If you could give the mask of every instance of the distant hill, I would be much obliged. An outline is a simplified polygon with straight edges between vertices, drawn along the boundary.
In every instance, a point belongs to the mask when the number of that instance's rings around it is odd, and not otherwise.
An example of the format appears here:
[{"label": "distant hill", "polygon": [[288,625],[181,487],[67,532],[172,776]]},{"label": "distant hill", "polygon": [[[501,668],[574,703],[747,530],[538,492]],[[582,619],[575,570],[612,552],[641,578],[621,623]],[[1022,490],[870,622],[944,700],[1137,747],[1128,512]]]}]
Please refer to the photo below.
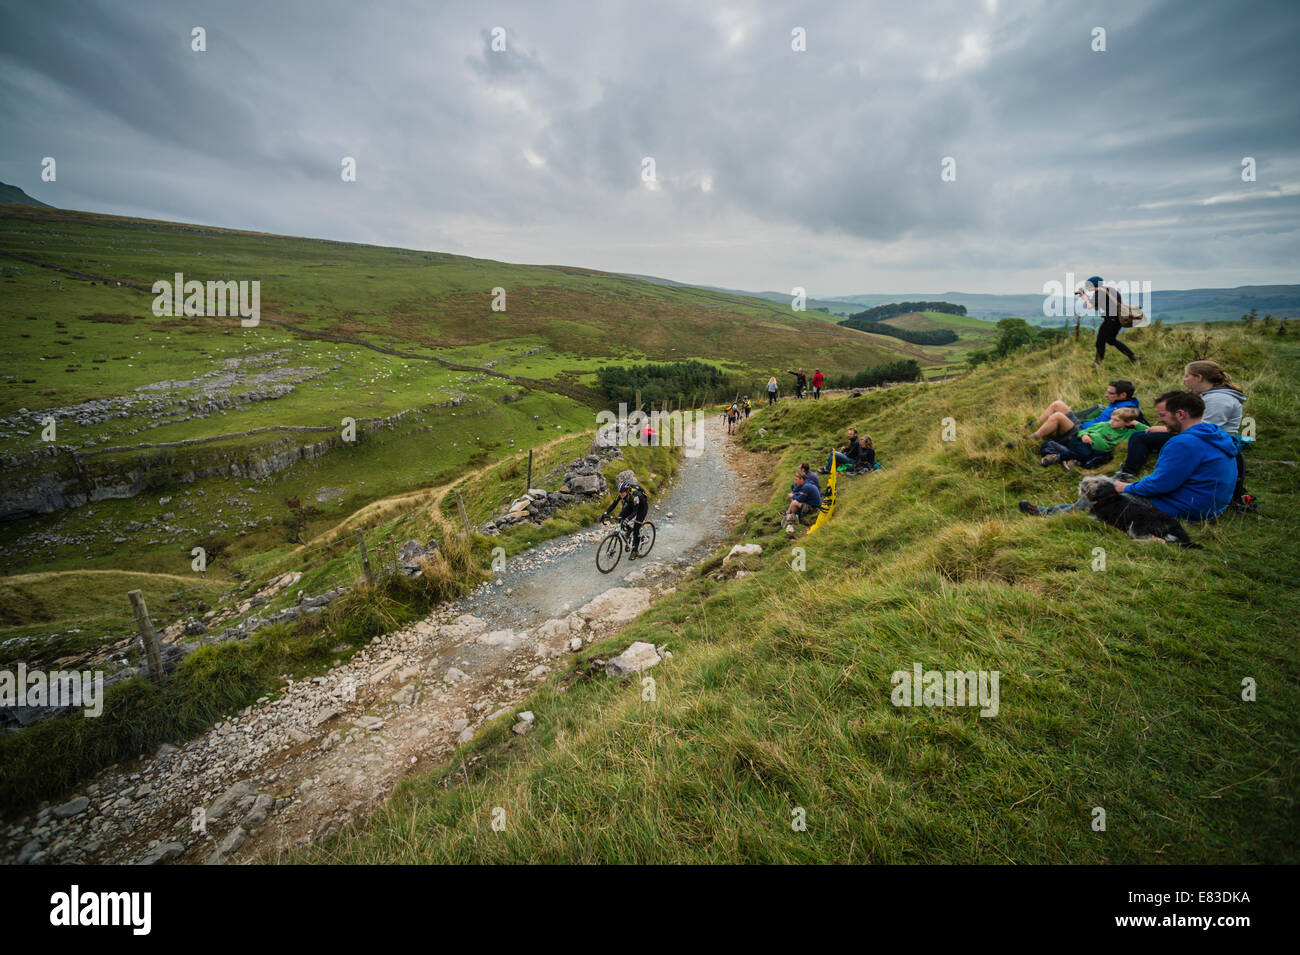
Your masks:
[{"label": "distant hill", "polygon": [[[655,284],[681,288],[690,288],[711,291],[729,295],[749,297],[780,304],[789,309],[792,299],[791,293],[768,291],[757,292],[705,285],[696,285],[648,275],[629,273],[624,273],[629,277],[643,280]],[[835,321],[861,309],[851,302],[832,299],[822,299],[806,298],[806,317],[829,321]]]},{"label": "distant hill", "polygon": [[[1270,312],[1278,316],[1300,317],[1300,285],[1268,285],[1231,288],[1153,291],[1151,314],[1167,323],[1221,321],[1237,320],[1253,306],[1261,316]],[[839,308],[848,307],[856,312],[863,308],[920,298],[937,298],[964,306],[971,317],[994,320],[1006,317],[1020,317],[1036,324],[1060,324],[1064,318],[1051,318],[1043,315],[1044,294],[973,294],[949,291],[936,297],[915,294],[864,294],[829,298]]]},{"label": "distant hill", "polygon": [[12,203],[47,208],[54,208],[27,195],[21,188],[0,182],[0,203]]},{"label": "distant hill", "polygon": [[[1161,291],[1153,292],[1153,315],[1168,323],[1222,321],[1237,320],[1253,306],[1261,316],[1270,312],[1278,316],[1300,317],[1300,285],[1268,285]],[[1064,320],[1043,316],[1043,294],[980,294],[949,291],[938,295],[923,293],[876,294],[868,293],[807,299],[808,317],[837,321],[868,308],[903,302],[935,299],[965,306],[968,315],[974,318],[993,321],[1006,317],[1021,317],[1034,324],[1059,324]],[[633,276],[656,284],[713,291],[731,295],[746,296],[789,305],[791,298],[789,293],[766,291],[757,292],[685,283],[648,275]]]}]

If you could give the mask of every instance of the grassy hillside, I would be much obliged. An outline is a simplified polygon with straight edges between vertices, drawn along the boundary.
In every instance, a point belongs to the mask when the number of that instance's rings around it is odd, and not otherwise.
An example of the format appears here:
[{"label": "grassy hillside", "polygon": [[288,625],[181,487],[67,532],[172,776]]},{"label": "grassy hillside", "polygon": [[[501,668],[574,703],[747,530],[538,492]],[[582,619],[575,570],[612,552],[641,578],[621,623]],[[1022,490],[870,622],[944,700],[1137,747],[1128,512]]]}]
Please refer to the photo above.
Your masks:
[{"label": "grassy hillside", "polygon": [[926,356],[933,360],[941,360],[947,363],[943,368],[943,372],[954,372],[962,369],[966,356],[973,351],[990,347],[996,339],[998,334],[995,322],[969,316],[962,316],[939,312],[922,312],[896,316],[884,322],[900,328],[921,331],[944,329],[951,330],[959,336],[958,341],[938,346],[921,346]]},{"label": "grassy hillside", "polygon": [[892,342],[894,347],[920,363],[927,378],[955,373],[964,370],[966,357],[971,351],[989,347],[997,335],[996,323],[977,318],[940,312],[913,312],[892,317],[880,323],[900,328],[919,331],[947,329],[958,335],[958,341],[942,345],[920,345],[859,329],[848,329],[874,342]]},{"label": "grassy hillside", "polygon": [[[1152,306],[1146,312],[1165,323],[1199,323],[1221,321],[1236,321],[1253,307],[1257,308],[1260,317],[1269,312],[1279,317],[1300,315],[1300,284],[1180,290],[1152,290]],[[915,293],[889,295],[869,294],[838,297],[827,304],[849,308],[853,311],[888,303],[918,299],[935,298],[966,306],[970,316],[994,321],[1003,317],[1020,317],[1039,325],[1059,325],[1063,319],[1045,317],[1043,313],[1044,296],[1040,294],[975,294],[956,292],[945,292],[938,296]],[[1125,279],[1132,282],[1136,277],[1106,275],[1106,281]],[[1076,276],[1081,281],[1086,274]]]},{"label": "grassy hillside", "polygon": [[21,188],[5,183],[0,183],[0,203],[10,203],[38,207],[51,208],[46,204],[27,195]]},{"label": "grassy hillside", "polygon": [[[898,358],[894,340],[874,341],[771,303],[704,290],[672,287],[579,268],[516,265],[443,254],[304,239],[0,203],[0,323],[8,349],[0,367],[0,500],[22,502],[0,526],[0,573],[67,572],[9,597],[0,641],[60,629],[50,649],[92,644],[130,630],[117,578],[77,574],[111,570],[190,578],[209,599],[214,586],[272,566],[296,548],[283,525],[290,497],[320,510],[303,531],[308,540],[382,501],[437,489],[486,464],[514,461],[531,447],[592,428],[598,399],[589,389],[597,368],[612,361],[700,359],[758,378],[818,359],[828,371],[854,372]],[[262,322],[245,329],[235,317],[156,317],[149,287],[178,271],[188,279],[260,281]],[[76,585],[85,591],[56,622],[38,609]],[[46,502],[89,490],[110,497],[41,514]],[[189,569],[196,545],[213,554],[206,583]],[[158,593],[176,613],[193,612],[198,598],[180,602]],[[505,312],[492,311],[492,289],[506,289]],[[357,441],[343,441],[343,421],[356,421]],[[47,416],[56,420],[54,441],[43,440]]]},{"label": "grassy hillside", "polygon": [[[444,770],[409,781],[377,815],[306,856],[314,862],[812,862],[1155,863],[1296,862],[1300,855],[1296,810],[1300,667],[1294,649],[1294,621],[1300,613],[1293,572],[1300,554],[1294,469],[1281,463],[1300,460],[1299,345],[1239,328],[1213,330],[1210,351],[1245,388],[1260,440],[1248,453],[1250,482],[1266,509],[1190,531],[1206,549],[1193,552],[1133,541],[1081,514],[1047,521],[1020,515],[1016,500],[1069,501],[1076,479],[1002,446],[1050,399],[1090,404],[1113,374],[1094,371],[1086,343],[1015,355],[949,383],[903,386],[854,398],[760,408],[741,428],[747,445],[772,457],[771,504],[751,511],[733,539],[762,544],[761,556],[722,567],[720,554],[617,639],[593,646],[520,706],[536,713],[535,732],[520,738],[500,719]],[[844,481],[834,518],[818,534],[788,543],[772,516],[784,499],[784,477],[796,460],[817,459],[850,423],[872,435],[885,468],[868,477]],[[918,662],[927,669],[999,671],[998,715],[981,718],[973,709],[893,706],[891,675]],[[1204,341],[1183,331],[1156,326],[1129,334],[1142,363],[1124,368],[1146,396],[1179,382],[1181,366]],[[636,638],[670,646],[675,656],[652,670],[656,692],[647,700],[640,680],[611,681],[591,667]],[[1258,683],[1258,700],[1241,700],[1246,677]],[[956,424],[956,441],[941,440],[946,417]],[[1104,832],[1092,828],[1097,807],[1107,813]],[[505,811],[503,832],[491,827],[497,807]]]},{"label": "grassy hillside", "polygon": [[[692,285],[654,276],[628,273],[628,277],[641,279],[655,284],[723,293],[730,296],[757,299],[776,304],[784,308],[788,308],[792,299],[791,294],[771,291],[754,292],[714,286]],[[806,317],[821,321],[835,322],[860,308],[836,299],[821,299],[805,297]]]},{"label": "grassy hillside", "polygon": [[[179,270],[192,279],[260,279],[263,314],[293,327],[380,342],[444,349],[495,343],[513,351],[515,344],[546,345],[546,356],[572,357],[575,371],[618,356],[657,360],[725,355],[735,367],[759,372],[822,352],[832,355],[838,371],[854,371],[895,358],[886,350],[855,340],[833,325],[759,300],[694,288],[666,286],[624,276],[571,267],[517,265],[445,254],[312,240],[16,206],[0,206],[0,248],[68,268],[146,286]],[[70,283],[7,260],[3,278],[7,302],[6,319],[31,315],[65,320],[78,314],[127,313],[134,321],[133,333],[149,323],[148,300],[114,287],[83,292],[59,308],[49,309],[52,290]],[[492,311],[492,288],[506,289],[506,311]],[[174,325],[187,331],[195,324],[188,320]],[[78,328],[88,337],[101,326]],[[524,361],[518,373],[529,374],[531,366]],[[92,351],[90,343],[72,353]]]}]

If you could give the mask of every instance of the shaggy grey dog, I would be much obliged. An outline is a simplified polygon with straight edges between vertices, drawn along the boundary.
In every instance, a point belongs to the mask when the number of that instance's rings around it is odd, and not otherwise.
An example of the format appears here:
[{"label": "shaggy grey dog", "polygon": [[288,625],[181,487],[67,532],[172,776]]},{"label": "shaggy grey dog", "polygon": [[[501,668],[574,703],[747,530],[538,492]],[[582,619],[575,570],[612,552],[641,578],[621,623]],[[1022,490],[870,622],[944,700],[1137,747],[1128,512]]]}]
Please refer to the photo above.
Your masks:
[{"label": "shaggy grey dog", "polygon": [[1194,543],[1178,520],[1155,507],[1151,502],[1141,497],[1116,491],[1113,480],[1102,475],[1085,476],[1079,483],[1079,495],[1091,503],[1091,513],[1096,519],[1125,532],[1133,539],[1176,543],[1185,548],[1201,548],[1199,544]]}]

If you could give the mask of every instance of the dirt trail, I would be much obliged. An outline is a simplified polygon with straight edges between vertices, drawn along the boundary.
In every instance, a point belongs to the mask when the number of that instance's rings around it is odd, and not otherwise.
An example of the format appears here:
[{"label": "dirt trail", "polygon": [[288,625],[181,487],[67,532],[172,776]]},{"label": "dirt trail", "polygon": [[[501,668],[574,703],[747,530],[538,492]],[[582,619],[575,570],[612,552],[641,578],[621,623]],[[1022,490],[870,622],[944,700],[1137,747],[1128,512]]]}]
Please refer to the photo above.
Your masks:
[{"label": "dirt trail", "polygon": [[[110,569],[82,569],[63,571],[55,571],[33,572],[0,577],[0,582],[7,584],[33,583],[63,577],[111,574],[163,580],[174,580],[193,585],[196,581],[193,575],[187,575],[108,568]],[[221,582],[221,578],[209,578],[216,582]]]},{"label": "dirt trail", "polygon": [[3,831],[0,856],[8,861],[104,863],[171,861],[190,863],[264,861],[318,840],[374,809],[405,776],[438,766],[492,718],[514,720],[513,706],[540,683],[568,667],[567,654],[627,625],[677,578],[716,546],[741,510],[756,499],[769,475],[759,457],[740,450],[715,417],[703,422],[706,439],[700,456],[684,458],[676,480],[649,513],[658,530],[650,558],[633,564],[624,560],[607,576],[595,570],[595,542],[607,531],[599,525],[537,547],[512,559],[492,582],[403,629],[378,638],[327,675],[285,686],[275,699],[248,708],[180,748],[154,756],[129,769],[102,773],[73,799]]}]

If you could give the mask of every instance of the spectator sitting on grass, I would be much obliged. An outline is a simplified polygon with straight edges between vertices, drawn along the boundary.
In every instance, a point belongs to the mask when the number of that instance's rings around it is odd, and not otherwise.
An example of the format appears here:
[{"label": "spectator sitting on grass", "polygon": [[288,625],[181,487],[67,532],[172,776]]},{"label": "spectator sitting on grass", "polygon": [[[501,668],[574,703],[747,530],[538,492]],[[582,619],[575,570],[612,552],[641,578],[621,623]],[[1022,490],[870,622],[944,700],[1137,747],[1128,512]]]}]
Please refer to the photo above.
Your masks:
[{"label": "spectator sitting on grass", "polygon": [[[1249,510],[1244,487],[1245,464],[1239,432],[1243,414],[1244,393],[1236,387],[1228,373],[1216,361],[1200,360],[1185,365],[1183,380],[1184,388],[1201,396],[1205,404],[1204,421],[1216,425],[1233,436],[1238,448],[1237,463],[1238,475],[1233,494],[1233,504],[1239,510]],[[1115,480],[1131,481],[1138,475],[1152,452],[1158,453],[1173,435],[1165,427],[1155,426],[1129,442],[1127,455],[1122,467],[1114,476]]]},{"label": "spectator sitting on grass", "polygon": [[803,483],[790,493],[787,497],[790,502],[785,513],[786,532],[793,532],[793,526],[801,513],[815,513],[820,509],[822,501],[819,485],[811,478],[807,464],[802,464],[796,474],[796,479],[802,475],[805,479]]},{"label": "spectator sitting on grass", "polygon": [[859,443],[861,450],[859,461],[859,466],[867,468],[869,470],[874,469],[876,465],[876,457],[872,438],[868,435],[862,435],[859,439]]},{"label": "spectator sitting on grass", "polygon": [[[1219,515],[1230,503],[1237,475],[1236,448],[1231,436],[1218,427],[1202,420],[1205,406],[1200,396],[1190,391],[1171,391],[1156,398],[1157,420],[1175,435],[1166,443],[1153,474],[1136,483],[1114,482],[1115,491],[1145,497],[1161,511],[1181,520],[1204,521]],[[1020,511],[1036,516],[1049,516],[1075,510],[1086,511],[1090,505],[1085,499],[1069,504],[1041,507],[1027,501],[1019,502]]]},{"label": "spectator sitting on grass", "polygon": [[812,472],[809,465],[805,463],[802,463],[797,467],[796,478],[791,490],[796,490],[805,482],[810,481],[820,489],[821,489],[820,481],[816,473]]},{"label": "spectator sitting on grass", "polygon": [[1013,448],[1018,442],[1032,439],[1040,441],[1051,438],[1063,443],[1076,437],[1080,430],[1108,420],[1116,409],[1124,407],[1139,408],[1139,403],[1134,396],[1136,386],[1130,381],[1121,379],[1110,382],[1105,394],[1106,405],[1092,407],[1080,413],[1073,412],[1062,400],[1053,401],[1035,421],[1036,431],[1006,443],[1006,447]]},{"label": "spectator sitting on grass", "polygon": [[849,427],[847,431],[848,442],[841,449],[832,451],[828,457],[826,465],[818,473],[825,475],[830,473],[832,468],[840,464],[854,467],[858,465],[862,457],[863,445],[858,436],[857,428]]},{"label": "spectator sitting on grass", "polygon": [[1138,421],[1138,409],[1124,406],[1115,410],[1107,421],[1083,428],[1077,437],[1061,442],[1050,440],[1043,443],[1041,463],[1044,467],[1059,463],[1067,470],[1071,470],[1077,462],[1085,462],[1097,456],[1110,454],[1114,448],[1134,434],[1146,430],[1147,426]]}]

